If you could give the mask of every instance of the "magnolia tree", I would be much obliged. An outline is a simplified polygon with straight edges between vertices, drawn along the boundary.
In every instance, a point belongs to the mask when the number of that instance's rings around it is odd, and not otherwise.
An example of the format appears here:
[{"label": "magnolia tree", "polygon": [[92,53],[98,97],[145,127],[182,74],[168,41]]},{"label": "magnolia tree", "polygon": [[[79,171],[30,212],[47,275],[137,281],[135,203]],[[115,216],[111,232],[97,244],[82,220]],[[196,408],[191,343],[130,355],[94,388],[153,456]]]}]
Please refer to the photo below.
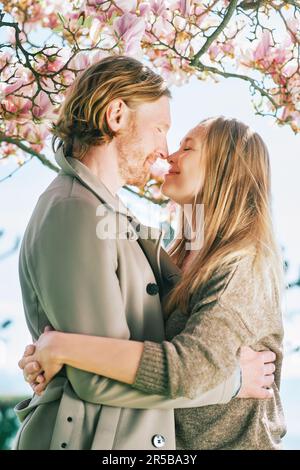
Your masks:
[{"label": "magnolia tree", "polygon": [[[57,171],[57,167],[47,157],[46,145],[49,140],[51,123],[55,120],[59,107],[69,86],[79,72],[108,55],[124,54],[136,57],[146,62],[162,75],[169,84],[181,85],[186,83],[194,76],[201,80],[217,80],[222,77],[248,82],[256,114],[271,115],[279,125],[287,124],[297,133],[300,128],[300,78],[299,73],[300,27],[300,1],[265,0],[206,0],[202,1],[176,0],[86,0],[3,0],[0,15],[0,142],[2,162],[12,158],[16,159],[16,168],[9,176],[21,166],[35,157],[50,168]],[[161,204],[165,201],[159,191],[162,174],[157,170],[144,188],[136,188],[137,194]]]}]

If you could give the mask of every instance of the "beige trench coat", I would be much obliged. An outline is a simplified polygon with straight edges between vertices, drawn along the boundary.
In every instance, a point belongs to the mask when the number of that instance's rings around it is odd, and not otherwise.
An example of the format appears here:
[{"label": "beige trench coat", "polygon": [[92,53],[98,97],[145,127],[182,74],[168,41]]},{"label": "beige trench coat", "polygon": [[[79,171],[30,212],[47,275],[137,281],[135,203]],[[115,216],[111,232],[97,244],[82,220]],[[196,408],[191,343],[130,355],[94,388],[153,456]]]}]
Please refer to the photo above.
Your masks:
[{"label": "beige trench coat", "polygon": [[[148,227],[141,224],[84,165],[72,158],[65,157],[61,147],[55,156],[61,171],[39,199],[26,230],[22,243],[19,262],[19,273],[26,319],[32,337],[35,341],[48,323],[60,331],[137,340],[164,341],[164,324],[160,301],[166,292],[165,287],[171,285],[180,273],[160,246],[162,233],[158,230],[151,229],[150,238],[145,237]],[[162,396],[143,393],[125,384],[67,366],[51,382],[41,397],[35,395],[30,399],[18,404],[15,410],[22,424],[14,444],[14,449],[127,449],[166,450],[175,449],[174,408],[181,408],[228,402],[237,389],[239,371],[216,388],[192,400],[182,397],[171,399]]]}]

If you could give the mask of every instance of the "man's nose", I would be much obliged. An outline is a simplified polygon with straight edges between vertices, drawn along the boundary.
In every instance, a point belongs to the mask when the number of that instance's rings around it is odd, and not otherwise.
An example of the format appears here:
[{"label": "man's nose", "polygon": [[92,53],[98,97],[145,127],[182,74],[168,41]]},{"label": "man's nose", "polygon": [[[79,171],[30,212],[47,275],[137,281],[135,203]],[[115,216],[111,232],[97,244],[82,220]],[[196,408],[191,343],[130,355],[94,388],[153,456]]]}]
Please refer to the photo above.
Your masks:
[{"label": "man's nose", "polygon": [[176,159],[176,152],[173,153],[168,155],[167,157],[167,161],[169,164],[174,163],[174,162]]},{"label": "man's nose", "polygon": [[157,153],[157,157],[165,160],[168,160],[168,152],[167,152],[160,150]]},{"label": "man's nose", "polygon": [[164,140],[164,141],[160,146],[157,153],[158,153],[159,158],[166,159],[167,159],[169,154],[168,145],[166,140]]}]

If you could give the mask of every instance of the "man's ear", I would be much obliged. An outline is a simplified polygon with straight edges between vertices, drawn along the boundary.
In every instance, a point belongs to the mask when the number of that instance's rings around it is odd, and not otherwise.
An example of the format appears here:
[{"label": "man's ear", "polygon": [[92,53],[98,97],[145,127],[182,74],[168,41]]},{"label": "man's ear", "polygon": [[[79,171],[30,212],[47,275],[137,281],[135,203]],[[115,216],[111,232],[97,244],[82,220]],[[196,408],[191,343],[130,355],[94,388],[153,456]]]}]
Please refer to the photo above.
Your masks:
[{"label": "man's ear", "polygon": [[126,104],[122,99],[115,99],[110,102],[107,109],[106,114],[107,123],[112,131],[116,132],[123,128],[127,126],[130,110]]}]

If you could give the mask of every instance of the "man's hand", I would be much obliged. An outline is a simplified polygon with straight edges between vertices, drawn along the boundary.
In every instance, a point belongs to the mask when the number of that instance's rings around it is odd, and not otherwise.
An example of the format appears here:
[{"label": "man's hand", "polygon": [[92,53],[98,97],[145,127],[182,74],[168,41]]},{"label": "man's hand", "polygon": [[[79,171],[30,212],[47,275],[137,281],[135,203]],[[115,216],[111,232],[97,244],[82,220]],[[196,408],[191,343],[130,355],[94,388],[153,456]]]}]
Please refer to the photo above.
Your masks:
[{"label": "man's hand", "polygon": [[58,333],[53,331],[51,327],[46,327],[43,334],[41,335],[36,343],[26,346],[23,356],[18,363],[19,367],[23,370],[24,379],[28,382],[31,387],[36,394],[41,395],[50,381],[61,369],[63,365],[58,358],[55,351],[55,340]]},{"label": "man's hand", "polygon": [[274,375],[275,367],[274,363],[276,356],[274,352],[270,351],[265,351],[257,352],[248,347],[241,347],[240,364],[242,371],[242,385],[237,397],[240,398],[251,398],[264,399],[273,397],[273,390],[270,388],[274,381]]}]

